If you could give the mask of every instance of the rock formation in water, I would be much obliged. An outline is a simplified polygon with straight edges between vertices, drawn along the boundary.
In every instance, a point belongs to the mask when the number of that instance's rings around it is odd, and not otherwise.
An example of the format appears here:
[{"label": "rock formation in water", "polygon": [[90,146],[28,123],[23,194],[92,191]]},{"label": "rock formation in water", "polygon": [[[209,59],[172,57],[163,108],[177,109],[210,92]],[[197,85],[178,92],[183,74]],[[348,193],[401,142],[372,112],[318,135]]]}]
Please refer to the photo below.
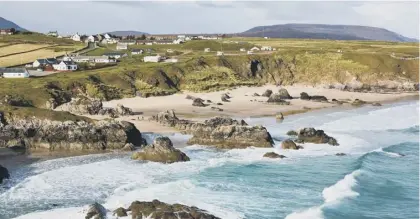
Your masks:
[{"label": "rock formation in water", "polygon": [[3,181],[4,179],[8,179],[10,176],[8,170],[4,167],[0,165],[0,184],[4,182]]},{"label": "rock formation in water", "polygon": [[320,102],[328,102],[328,99],[324,96],[315,95],[313,96],[308,95],[306,92],[302,92],[301,94],[300,92],[300,99],[304,100],[308,100]]},{"label": "rock formation in water", "polygon": [[269,152],[265,154],[264,153],[263,157],[276,159],[278,158],[282,159],[287,157],[286,156],[277,154],[278,153],[273,152]]},{"label": "rock formation in water", "polygon": [[174,127],[186,133],[194,135],[191,139],[189,139],[188,144],[195,144],[210,145],[222,148],[245,148],[249,146],[262,147],[272,147],[273,143],[271,136],[264,126],[250,126],[243,120],[239,121],[225,117],[217,117],[207,120],[202,123],[178,119],[173,111],[165,111],[167,112],[162,112],[153,117],[151,119],[164,125]]},{"label": "rock formation in water", "polygon": [[284,140],[281,144],[281,148],[284,149],[288,149],[297,150],[301,148],[292,141],[293,140],[287,139],[289,140]]},{"label": "rock formation in water", "polygon": [[131,213],[133,219],[143,218],[164,219],[221,219],[207,212],[196,207],[191,207],[179,204],[174,204],[172,205],[155,200],[151,201],[153,202],[137,201],[132,202],[130,206],[127,210]]},{"label": "rock formation in water", "polygon": [[339,145],[336,139],[325,134],[323,130],[317,130],[313,128],[303,128],[305,129],[301,129],[298,134],[298,140],[305,142],[305,143],[328,144],[335,146],[337,146]]},{"label": "rock formation in water", "polygon": [[148,145],[138,152],[136,152],[132,155],[132,159],[140,160],[144,160],[156,162],[167,163],[171,163],[185,161],[189,161],[190,159],[186,154],[179,150],[174,148],[171,140],[167,137],[157,137],[151,145]]},{"label": "rock formation in water", "polygon": [[106,210],[103,206],[98,203],[93,203],[95,204],[90,205],[88,209],[87,210],[86,214],[85,219],[105,219],[106,217]]},{"label": "rock formation in water", "polygon": [[7,121],[3,118],[0,123],[0,148],[4,147],[23,146],[30,150],[45,149],[52,151],[59,150],[95,150],[122,149],[128,143],[138,146],[145,145],[145,141],[142,136],[139,130],[130,122],[104,121],[91,122],[81,121],[66,121],[66,122],[46,120],[42,120],[34,118],[30,119],[10,119]]}]

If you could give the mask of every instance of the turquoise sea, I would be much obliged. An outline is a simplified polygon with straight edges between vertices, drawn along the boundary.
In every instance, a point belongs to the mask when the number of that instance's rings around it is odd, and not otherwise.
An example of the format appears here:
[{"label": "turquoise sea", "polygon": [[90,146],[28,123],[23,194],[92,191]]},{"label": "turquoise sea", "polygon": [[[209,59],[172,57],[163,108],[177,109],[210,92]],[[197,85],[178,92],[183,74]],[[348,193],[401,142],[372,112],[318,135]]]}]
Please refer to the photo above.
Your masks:
[{"label": "turquoise sea", "polygon": [[[84,218],[83,208],[95,201],[102,204],[111,211],[120,206],[127,207],[133,200],[150,200],[157,199],[170,203],[179,203],[196,206],[224,219],[314,219],[318,218],[333,219],[408,219],[419,218],[419,101],[405,101],[377,107],[369,106],[360,108],[334,109],[321,110],[299,115],[289,116],[282,123],[278,123],[272,118],[262,118],[244,119],[250,124],[261,124],[268,128],[276,142],[275,148],[266,149],[254,148],[231,150],[218,150],[198,145],[180,148],[191,158],[190,162],[170,164],[146,163],[130,160],[129,154],[104,154],[55,159],[15,168],[11,172],[12,177],[0,190],[0,219],[16,218],[25,219]],[[327,134],[336,138],[341,146],[304,144],[304,150],[292,151],[283,150],[278,147],[280,142],[288,137],[284,134],[289,130],[312,126],[324,130]],[[263,153],[274,151],[288,157],[281,160],[273,160],[263,157]],[[188,137],[180,134],[170,136],[177,146],[183,146]],[[147,137],[149,141],[155,137],[150,133]],[[335,156],[336,153],[346,153],[346,156]],[[114,218],[110,212],[108,218]]]}]

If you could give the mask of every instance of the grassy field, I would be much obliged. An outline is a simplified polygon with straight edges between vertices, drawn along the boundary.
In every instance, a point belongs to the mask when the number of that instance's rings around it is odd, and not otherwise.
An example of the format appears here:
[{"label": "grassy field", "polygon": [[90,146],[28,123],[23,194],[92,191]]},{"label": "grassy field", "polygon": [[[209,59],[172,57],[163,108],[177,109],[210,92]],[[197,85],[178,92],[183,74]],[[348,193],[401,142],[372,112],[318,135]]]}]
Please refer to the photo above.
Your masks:
[{"label": "grassy field", "polygon": [[33,50],[50,46],[52,45],[44,44],[13,44],[15,45],[11,45],[3,47],[0,50],[0,56],[5,56],[11,54],[18,53],[22,53],[24,52]]},{"label": "grassy field", "polygon": [[59,47],[62,48],[66,48],[67,50],[68,51],[64,51],[56,52],[55,50],[56,46],[55,48],[43,49],[38,50],[30,52],[23,53],[9,56],[5,56],[0,58],[0,66],[13,66],[35,61],[37,59],[45,58],[49,58],[63,55],[67,52],[69,52],[78,49],[77,47]]}]

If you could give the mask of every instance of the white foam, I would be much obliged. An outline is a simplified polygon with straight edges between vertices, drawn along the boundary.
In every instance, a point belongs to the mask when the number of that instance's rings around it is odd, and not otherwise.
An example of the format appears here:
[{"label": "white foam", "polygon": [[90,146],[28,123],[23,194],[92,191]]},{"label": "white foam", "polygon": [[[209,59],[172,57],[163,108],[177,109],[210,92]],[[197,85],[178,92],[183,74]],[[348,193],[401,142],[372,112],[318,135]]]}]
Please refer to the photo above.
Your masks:
[{"label": "white foam", "polygon": [[374,151],[374,152],[383,153],[390,156],[395,157],[402,157],[402,155],[398,153],[384,151],[382,147],[379,148],[375,150]]},{"label": "white foam", "polygon": [[323,219],[323,215],[322,211],[320,207],[315,207],[299,212],[294,212],[286,216],[285,219]]},{"label": "white foam", "polygon": [[47,211],[39,212],[35,212],[24,215],[14,218],[15,219],[63,219],[67,219],[84,218],[87,214],[83,212],[83,208],[78,207],[74,207],[72,208],[63,208],[55,209]]},{"label": "white foam", "polygon": [[357,170],[347,175],[341,180],[340,180],[335,184],[334,185],[324,189],[322,193],[324,199],[326,204],[327,203],[336,202],[346,198],[355,197],[359,195],[360,194],[356,192],[351,189],[356,185],[357,185],[357,181],[355,177],[360,174],[361,170]]}]

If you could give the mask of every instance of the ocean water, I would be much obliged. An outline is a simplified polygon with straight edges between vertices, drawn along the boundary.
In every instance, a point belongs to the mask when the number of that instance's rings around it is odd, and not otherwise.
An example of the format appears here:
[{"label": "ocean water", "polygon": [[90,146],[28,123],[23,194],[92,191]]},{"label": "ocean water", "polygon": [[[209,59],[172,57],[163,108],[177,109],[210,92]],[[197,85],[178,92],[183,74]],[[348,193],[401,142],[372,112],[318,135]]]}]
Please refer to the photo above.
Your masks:
[{"label": "ocean water", "polygon": [[[267,149],[255,148],[232,150],[220,150],[198,145],[186,147],[181,149],[191,158],[191,162],[168,164],[148,163],[129,160],[129,154],[100,154],[58,159],[40,162],[14,169],[11,173],[13,177],[0,189],[0,218],[39,219],[47,219],[84,218],[86,206],[96,201],[102,204],[111,211],[119,207],[127,207],[133,200],[150,200],[157,199],[170,203],[179,203],[196,206],[224,219],[276,219],[280,218],[293,219],[314,219],[318,218],[333,219],[404,219],[419,218],[419,101],[406,101],[379,107],[366,107],[354,109],[332,109],[316,111],[301,115],[289,116],[283,123],[278,123],[272,118],[245,119],[249,124],[262,124],[268,128],[276,142],[275,147]],[[288,130],[303,128],[309,126],[324,130],[339,141],[340,146],[304,144],[304,150],[292,151],[282,150],[279,146],[281,141],[287,138],[285,134]],[[276,160],[262,158],[263,154],[271,151],[286,155],[288,159]],[[171,136],[178,146],[184,144],[188,137],[178,134]],[[336,153],[346,153],[348,156],[335,156]],[[148,142],[153,139],[154,135],[147,135]],[[114,218],[110,212],[107,218]]]}]

